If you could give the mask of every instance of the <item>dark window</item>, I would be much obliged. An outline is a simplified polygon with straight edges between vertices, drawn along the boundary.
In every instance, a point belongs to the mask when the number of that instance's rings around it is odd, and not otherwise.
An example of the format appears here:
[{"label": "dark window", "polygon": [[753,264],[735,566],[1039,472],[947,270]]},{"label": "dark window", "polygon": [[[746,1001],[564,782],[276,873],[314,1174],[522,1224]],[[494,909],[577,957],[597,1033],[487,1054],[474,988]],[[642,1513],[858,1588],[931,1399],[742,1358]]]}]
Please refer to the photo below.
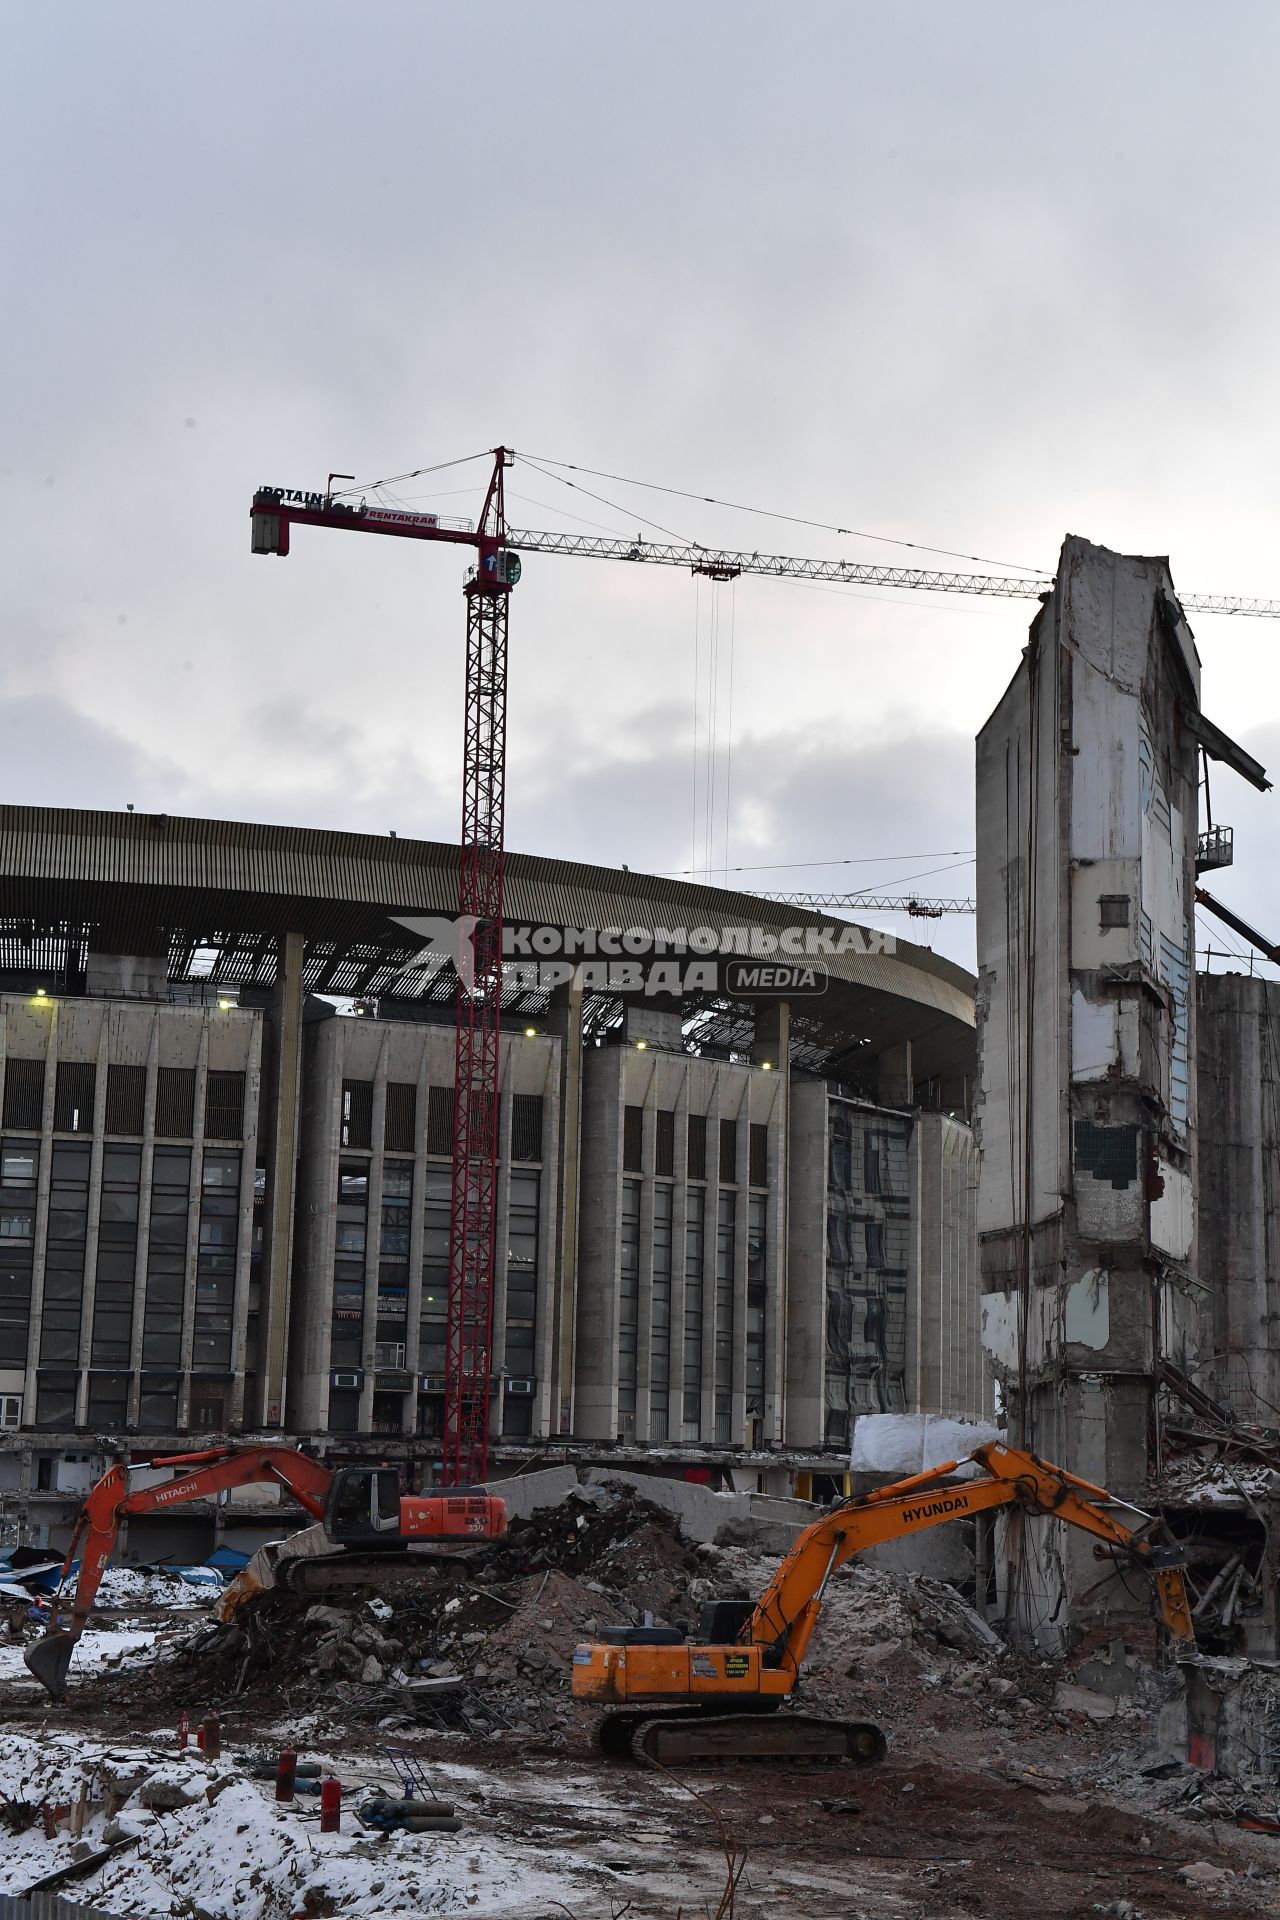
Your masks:
[{"label": "dark window", "polygon": [[36,1187],[40,1147],[35,1143],[9,1141],[0,1146],[0,1186],[9,1188],[20,1187]]},{"label": "dark window", "polygon": [[[131,1355],[134,1280],[136,1264],[141,1147],[108,1145],[103,1152],[97,1271],[90,1365],[95,1369],[129,1367]],[[91,1396],[90,1419],[121,1425],[125,1415],[94,1414]]]},{"label": "dark window", "polygon": [[[226,1425],[226,1394],[224,1386],[220,1383],[193,1382],[188,1425],[191,1431],[223,1431]],[[194,1360],[196,1365],[200,1364],[198,1338]]]},{"label": "dark window", "polygon": [[737,1121],[721,1119],[720,1124],[719,1161],[719,1177],[722,1182],[735,1182],[737,1177],[736,1170],[737,1146]]},{"label": "dark window", "polygon": [[511,1159],[518,1162],[533,1162],[542,1160],[543,1102],[542,1095],[518,1095],[513,1096]]},{"label": "dark window", "polygon": [[[372,1427],[374,1432],[389,1433],[400,1433],[403,1429],[403,1414],[404,1396],[398,1391],[375,1391],[373,1398]],[[376,1485],[379,1490],[379,1516],[385,1518],[393,1517],[382,1512],[383,1503],[380,1490],[385,1486],[391,1487],[395,1500],[395,1511],[398,1516],[399,1500],[395,1475],[380,1472],[376,1477]]]},{"label": "dark window", "polygon": [[869,1195],[880,1195],[884,1190],[882,1176],[882,1153],[876,1137],[868,1132],[863,1140],[864,1167],[863,1171],[864,1191]]},{"label": "dark window", "polygon": [[674,1175],[675,1115],[673,1110],[657,1109],[655,1117],[655,1173],[660,1176],[670,1177]]},{"label": "dark window", "polygon": [[706,1115],[689,1114],[688,1121],[687,1172],[689,1179],[703,1180],[706,1176]]},{"label": "dark window", "polygon": [[163,1137],[191,1138],[194,1130],[195,1073],[193,1069],[160,1067],[158,1075],[156,1125],[156,1134]]},{"label": "dark window", "polygon": [[146,1067],[129,1065],[111,1065],[108,1069],[105,1129],[106,1135],[142,1135],[146,1080]]},{"label": "dark window", "polygon": [[245,1079],[244,1072],[211,1072],[207,1075],[205,1130],[207,1137],[216,1140],[237,1140],[242,1138]]},{"label": "dark window", "polygon": [[329,1396],[328,1425],[332,1432],[354,1432],[358,1430],[360,1391],[351,1389],[331,1389]]},{"label": "dark window", "polygon": [[766,1124],[752,1123],[749,1130],[749,1183],[753,1186],[765,1186],[768,1182],[768,1129]]},{"label": "dark window", "polygon": [[144,1431],[166,1431],[176,1428],[178,1380],[175,1376],[143,1374],[141,1384],[139,1427]]},{"label": "dark window", "polygon": [[502,1413],[502,1429],[504,1437],[527,1438],[532,1434],[533,1396],[513,1396],[507,1393],[504,1397]]},{"label": "dark window", "polygon": [[96,1069],[93,1063],[58,1062],[56,1073],[54,1119],[54,1130],[60,1132],[92,1132]]},{"label": "dark window", "polygon": [[89,1383],[87,1417],[89,1425],[96,1427],[120,1428],[126,1425],[130,1376],[127,1372],[111,1373],[91,1373]]},{"label": "dark window", "polygon": [[416,1087],[413,1083],[389,1082],[386,1087],[386,1100],[384,1134],[385,1151],[411,1153],[416,1152]]},{"label": "dark window", "polygon": [[1077,1172],[1091,1174],[1095,1179],[1109,1182],[1117,1191],[1126,1188],[1137,1178],[1138,1150],[1138,1128],[1133,1125],[1099,1126],[1087,1121],[1075,1121],[1074,1126],[1075,1166]]},{"label": "dark window", "polygon": [[368,1150],[372,1143],[372,1106],[373,1082],[344,1080],[342,1084],[341,1105],[341,1146]]},{"label": "dark window", "polygon": [[45,1062],[41,1059],[26,1059],[10,1056],[5,1064],[4,1077],[3,1127],[40,1131],[42,1126]]},{"label": "dark window", "polygon": [[38,1375],[35,1420],[36,1426],[48,1429],[63,1429],[72,1427],[75,1421],[76,1375],[72,1373],[42,1373]]},{"label": "dark window", "polygon": [[623,1167],[625,1171],[639,1173],[642,1169],[643,1108],[639,1106],[627,1105],[624,1110]]},{"label": "dark window", "polygon": [[427,1142],[427,1152],[432,1155],[451,1156],[453,1149],[454,1111],[454,1093],[452,1088],[431,1086],[428,1091]]},{"label": "dark window", "polygon": [[1128,895],[1103,895],[1099,897],[1100,930],[1118,929],[1127,928],[1130,923],[1130,900]]}]

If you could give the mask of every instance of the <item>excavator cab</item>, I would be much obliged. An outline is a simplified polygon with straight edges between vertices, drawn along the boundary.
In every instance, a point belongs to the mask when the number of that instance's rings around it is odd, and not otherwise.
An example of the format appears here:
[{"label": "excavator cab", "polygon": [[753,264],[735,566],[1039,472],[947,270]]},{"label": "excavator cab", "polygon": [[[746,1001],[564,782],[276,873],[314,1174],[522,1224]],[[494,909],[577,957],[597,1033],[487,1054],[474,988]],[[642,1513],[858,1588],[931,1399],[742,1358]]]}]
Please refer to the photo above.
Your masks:
[{"label": "excavator cab", "polygon": [[324,1524],[326,1534],[333,1543],[380,1543],[390,1546],[402,1544],[400,1477],[395,1468],[348,1466],[336,1471],[325,1501]]}]

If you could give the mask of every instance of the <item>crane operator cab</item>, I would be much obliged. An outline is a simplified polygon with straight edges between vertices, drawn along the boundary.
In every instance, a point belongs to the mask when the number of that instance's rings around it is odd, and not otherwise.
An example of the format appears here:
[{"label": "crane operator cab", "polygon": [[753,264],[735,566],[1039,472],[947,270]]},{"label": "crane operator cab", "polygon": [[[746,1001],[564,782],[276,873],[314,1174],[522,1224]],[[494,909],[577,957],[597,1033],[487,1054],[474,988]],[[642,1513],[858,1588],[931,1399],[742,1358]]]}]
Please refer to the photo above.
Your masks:
[{"label": "crane operator cab", "polygon": [[324,1526],[327,1537],[335,1543],[381,1544],[390,1548],[407,1544],[401,1529],[401,1498],[399,1472],[394,1468],[382,1467],[347,1466],[336,1471],[325,1501]]}]

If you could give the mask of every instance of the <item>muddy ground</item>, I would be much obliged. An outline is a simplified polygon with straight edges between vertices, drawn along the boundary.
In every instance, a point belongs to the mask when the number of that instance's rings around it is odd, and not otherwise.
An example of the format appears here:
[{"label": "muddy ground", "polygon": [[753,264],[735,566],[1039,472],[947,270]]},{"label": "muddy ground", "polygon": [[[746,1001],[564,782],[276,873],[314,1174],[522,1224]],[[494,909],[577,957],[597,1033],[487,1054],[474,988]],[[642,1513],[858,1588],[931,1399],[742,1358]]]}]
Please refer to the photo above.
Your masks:
[{"label": "muddy ground", "polygon": [[[177,1711],[222,1713],[222,1769],[239,1777],[291,1739],[346,1780],[349,1801],[383,1770],[388,1743],[414,1754],[457,1802],[464,1832],[432,1838],[427,1851],[458,1904],[437,1910],[509,1916],[668,1916],[949,1919],[1112,1914],[1126,1920],[1227,1913],[1273,1917],[1280,1908],[1280,1836],[1242,1830],[1232,1819],[1242,1797],[1170,1757],[1166,1728],[1173,1673],[1104,1721],[1063,1707],[1059,1670],[988,1644],[956,1596],[935,1582],[853,1568],[833,1580],[807,1667],[802,1707],[876,1719],[889,1734],[889,1758],[878,1769],[714,1768],[675,1774],[600,1760],[594,1745],[597,1714],[569,1697],[571,1647],[586,1633],[647,1606],[669,1619],[692,1615],[705,1594],[758,1590],[773,1564],[738,1550],[693,1549],[639,1502],[564,1511],[466,1569],[449,1569],[412,1595],[334,1605],[276,1595],[262,1604],[256,1628],[229,1644],[169,1615],[151,1620],[161,1638],[114,1669],[80,1670],[63,1705],[50,1709],[23,1675],[0,1681],[0,1723],[23,1735],[172,1754]],[[294,1911],[281,1903],[171,1906],[188,1920],[288,1920]],[[296,1908],[297,1916],[342,1911],[369,1920],[406,1909],[352,1895],[349,1903]],[[444,1714],[413,1693],[426,1671],[462,1683]],[[131,1915],[123,1882],[101,1904]]]}]

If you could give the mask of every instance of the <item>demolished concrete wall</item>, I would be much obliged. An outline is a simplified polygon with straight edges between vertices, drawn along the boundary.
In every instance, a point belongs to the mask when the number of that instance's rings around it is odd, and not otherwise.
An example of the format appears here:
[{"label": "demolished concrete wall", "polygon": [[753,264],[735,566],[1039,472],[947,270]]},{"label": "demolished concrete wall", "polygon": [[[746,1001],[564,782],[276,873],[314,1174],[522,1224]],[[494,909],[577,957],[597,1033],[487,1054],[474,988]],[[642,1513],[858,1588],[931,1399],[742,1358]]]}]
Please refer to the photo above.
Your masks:
[{"label": "demolished concrete wall", "polygon": [[[1192,1362],[1200,1339],[1194,1277],[1196,1128],[1192,917],[1197,821],[1197,747],[1183,717],[1199,712],[1199,662],[1164,560],[1125,557],[1071,536],[1017,672],[977,742],[977,925],[979,968],[979,1240],[985,1345],[1011,1410],[1014,1437],[1091,1480],[1133,1497],[1151,1469],[1154,1380],[1160,1355]],[[1012,1604],[1030,1638],[1052,1645],[1068,1594],[1096,1586],[1098,1569],[1088,1551],[1035,1523],[1024,1555],[1011,1528]],[[1121,1594],[1104,1590],[1100,1605],[1125,1611]]]}]

